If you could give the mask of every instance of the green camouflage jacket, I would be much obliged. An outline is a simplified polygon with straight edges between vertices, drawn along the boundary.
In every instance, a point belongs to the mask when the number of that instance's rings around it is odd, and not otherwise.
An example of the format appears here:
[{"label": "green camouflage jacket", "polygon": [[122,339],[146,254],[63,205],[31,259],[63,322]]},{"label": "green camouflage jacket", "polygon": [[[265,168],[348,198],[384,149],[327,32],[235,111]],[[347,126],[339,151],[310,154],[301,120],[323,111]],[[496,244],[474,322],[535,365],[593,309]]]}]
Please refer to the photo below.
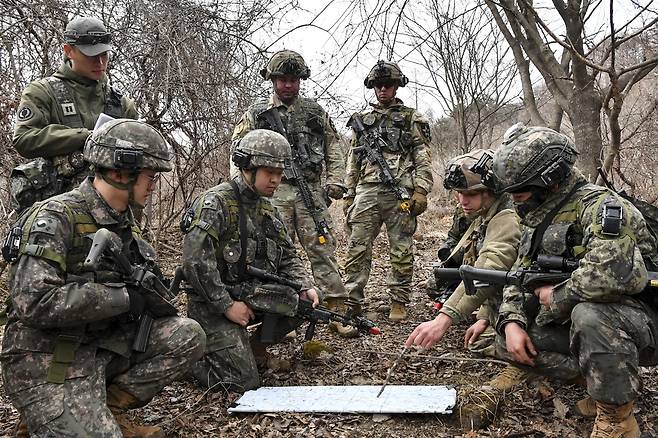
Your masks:
[{"label": "green camouflage jacket", "polygon": [[[84,128],[71,128],[63,124],[63,110],[57,100],[47,79],[36,80],[28,85],[23,92],[17,112],[17,119],[12,141],[15,148],[23,157],[30,158],[45,157],[49,158],[81,151],[88,135],[94,127],[99,115],[104,109],[109,86],[106,75],[99,81],[92,80],[79,75],[72,70],[68,62],[64,62],[53,76],[65,82],[73,91],[75,108],[80,115]],[[124,118],[137,119],[136,105],[130,98],[123,96],[121,102]]]},{"label": "green camouflage jacket", "polygon": [[[226,288],[242,284],[239,280],[239,261],[241,253],[239,226],[238,202],[230,182],[225,182],[208,190],[199,196],[185,214],[181,226],[186,233],[183,244],[183,264],[186,280],[194,289],[191,299],[207,302],[219,314],[223,314],[233,303]],[[241,175],[232,180],[237,183],[241,196],[246,217],[247,241],[246,263],[302,283],[305,289],[311,288],[307,275],[282,222],[279,215],[268,199],[257,195],[243,182]]]},{"label": "green camouflage jacket", "polygon": [[[616,302],[626,299],[623,297],[641,293],[647,283],[647,272],[643,258],[656,254],[656,242],[650,233],[642,216],[634,206],[607,188],[588,183],[578,170],[574,169],[567,181],[538,208],[522,219],[523,231],[518,257],[513,268],[527,266],[531,263],[528,257],[534,230],[548,213],[559,205],[577,184],[581,184],[554,217],[543,237],[538,253],[579,259],[579,266],[567,281],[556,286],[549,308],[542,306],[536,320],[538,324],[567,321],[574,306],[581,302]],[[526,295],[534,291],[523,291],[517,286],[506,286],[496,328],[500,333],[505,323],[513,321],[527,328],[528,317],[524,310]],[[601,225],[604,206],[622,206],[624,219],[617,235],[603,234]]]}]

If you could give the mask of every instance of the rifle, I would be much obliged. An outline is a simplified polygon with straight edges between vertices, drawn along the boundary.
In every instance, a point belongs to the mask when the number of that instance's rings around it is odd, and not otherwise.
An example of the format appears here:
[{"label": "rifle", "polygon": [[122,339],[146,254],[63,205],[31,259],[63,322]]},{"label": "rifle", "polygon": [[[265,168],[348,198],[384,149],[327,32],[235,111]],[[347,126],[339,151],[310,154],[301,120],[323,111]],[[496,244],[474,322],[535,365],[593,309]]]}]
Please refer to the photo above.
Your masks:
[{"label": "rifle", "polygon": [[[133,265],[128,258],[122,251],[122,243],[120,237],[107,229],[101,228],[94,235],[92,245],[83,266],[86,271],[96,271],[100,260],[103,255],[109,256],[118,266],[124,282],[128,285],[138,288],[143,288],[155,294],[159,299],[158,307],[160,314],[177,314],[177,309],[166,299],[171,297],[170,292],[157,275],[150,271],[146,265]],[[153,315],[146,309],[139,319],[139,327],[133,343],[132,349],[137,352],[145,352],[150,332],[153,322]]]},{"label": "rifle", "polygon": [[[456,268],[434,268],[434,273],[437,278],[447,279],[461,279],[464,284],[466,295],[474,295],[477,288],[495,285],[515,285],[531,293],[537,288],[544,285],[556,285],[569,279],[573,271],[578,268],[579,260],[549,255],[539,255],[533,266],[512,271],[504,271],[481,269],[466,265]],[[648,272],[648,282],[645,290],[658,288],[658,272]],[[637,297],[643,299],[645,297]]]},{"label": "rifle", "polygon": [[[360,332],[365,332],[376,335],[381,333],[381,330],[371,321],[365,318],[339,314],[328,309],[322,306],[313,307],[311,302],[300,298],[298,304],[297,311],[295,317],[309,322],[305,335],[305,340],[311,340],[314,336],[316,324],[319,322],[324,323],[337,322],[354,327]],[[298,282],[266,271],[247,264],[245,272],[250,276],[265,282],[281,284],[292,288],[299,293],[302,288],[302,284]],[[262,342],[271,342],[269,334],[273,332],[274,326],[282,316],[275,314],[265,314],[263,319]],[[240,298],[231,296],[235,300]]]},{"label": "rifle", "polygon": [[410,196],[407,190],[400,186],[399,181],[393,174],[382,153],[382,149],[387,147],[387,143],[376,130],[366,131],[363,121],[360,115],[354,114],[350,120],[349,126],[353,128],[358,137],[363,140],[360,146],[353,148],[353,151],[359,155],[361,160],[365,157],[370,164],[378,166],[380,170],[379,179],[392,190],[398,200],[400,200],[400,209],[406,213],[410,213]]},{"label": "rifle", "polygon": [[323,245],[327,242],[329,235],[329,229],[328,224],[325,219],[321,216],[322,210],[317,207],[307,181],[303,174],[299,169],[298,162],[303,163],[309,160],[308,153],[302,145],[297,145],[289,135],[284,125],[277,107],[273,107],[260,113],[259,116],[263,116],[270,126],[270,129],[284,136],[290,144],[293,151],[293,160],[287,163],[284,172],[286,179],[295,182],[304,205],[313,219],[318,237],[318,242]]}]

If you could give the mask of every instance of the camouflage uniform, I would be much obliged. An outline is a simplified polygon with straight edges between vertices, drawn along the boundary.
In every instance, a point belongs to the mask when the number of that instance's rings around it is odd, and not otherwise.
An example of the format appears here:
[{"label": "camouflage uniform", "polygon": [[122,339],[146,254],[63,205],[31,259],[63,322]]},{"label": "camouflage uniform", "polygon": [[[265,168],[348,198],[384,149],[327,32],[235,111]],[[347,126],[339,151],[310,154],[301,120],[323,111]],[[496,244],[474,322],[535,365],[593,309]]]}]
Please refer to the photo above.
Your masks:
[{"label": "camouflage uniform", "polygon": [[[345,165],[345,160],[340,139],[328,114],[315,100],[297,96],[290,105],[284,104],[274,92],[269,100],[256,103],[249,108],[234,129],[233,136],[234,141],[241,139],[247,133],[255,129],[273,129],[261,113],[276,107],[279,112],[293,151],[293,157],[297,155],[309,157],[302,165],[301,170],[313,196],[313,201],[320,218],[326,221],[330,232],[325,243],[320,243],[316,225],[304,202],[294,181],[285,179],[279,187],[271,201],[279,212],[293,241],[296,236],[304,249],[309,260],[315,282],[324,298],[346,298],[347,294],[342,281],[335,255],[336,243],[332,232],[333,226],[327,203],[329,198],[325,192],[325,187],[332,185],[344,188],[343,180]],[[234,169],[230,174],[235,175]]]},{"label": "camouflage uniform", "polygon": [[[570,169],[575,159],[575,151],[567,137],[545,128],[515,128],[523,131],[511,134],[494,158],[494,171],[506,191],[513,191],[527,187],[533,190],[537,180],[525,179],[525,171],[518,167],[530,161],[540,168],[545,157],[551,157],[551,148],[563,157],[549,162],[540,173],[543,181],[560,181],[558,191],[554,193],[544,191],[546,198],[517,205],[524,227],[518,258],[515,267],[527,266],[531,261],[532,235],[544,219],[556,210],[534,256],[545,254],[579,259],[579,265],[568,280],[555,286],[549,308],[542,306],[538,309],[533,294],[514,286],[506,286],[496,329],[502,336],[507,323],[517,323],[528,332],[538,352],[533,370],[561,379],[572,379],[582,375],[586,380],[589,395],[596,401],[618,406],[633,401],[639,393],[641,386],[638,365],[658,365],[658,316],[644,298],[650,291],[643,292],[648,280],[644,259],[655,259],[657,245],[641,215],[634,206],[606,188],[589,184],[577,169]],[[605,228],[603,219],[606,209],[614,211],[620,207],[623,213],[621,221],[610,230]],[[524,142],[534,145],[528,153],[521,147]],[[571,170],[564,176],[558,174],[566,168]],[[506,355],[504,341],[501,337],[501,348]],[[531,159],[536,149],[540,151]]]},{"label": "camouflage uniform", "polygon": [[118,274],[116,266],[104,261],[96,273],[83,272],[82,264],[91,246],[91,240],[83,235],[104,227],[120,236],[124,244],[124,253],[135,263],[155,263],[155,250],[140,235],[130,212],[120,213],[110,207],[96,191],[89,178],[73,191],[54,197],[29,211],[33,220],[26,222],[26,244],[10,272],[11,308],[2,343],[2,375],[6,394],[25,419],[32,436],[121,437],[122,433],[106,403],[106,385],[113,385],[130,394],[138,401],[135,407],[145,405],[164,387],[184,374],[189,366],[202,355],[205,336],[199,325],[190,319],[173,316],[154,319],[146,351],[140,354],[130,350],[137,326],[128,313],[130,306],[129,295]]},{"label": "camouflage uniform", "polygon": [[[44,194],[24,194],[30,199],[20,199],[20,205],[31,205],[34,201],[71,190],[79,185],[87,175],[87,168],[82,157],[82,150],[86,139],[95,125],[100,113],[104,112],[115,118],[137,119],[137,110],[133,100],[121,94],[110,86],[105,75],[98,81],[81,76],[72,70],[69,59],[65,61],[51,77],[37,80],[29,84],[23,91],[18,109],[12,143],[22,157],[38,160],[19,166],[14,172],[18,178],[12,178],[12,195],[20,197],[29,185],[33,190]],[[71,98],[73,102],[67,107],[67,116],[57,96],[59,88],[65,90],[66,98]]]},{"label": "camouflage uniform", "polygon": [[[386,227],[390,248],[391,271],[387,279],[388,293],[394,302],[409,303],[413,270],[413,238],[417,225],[416,216],[400,210],[400,202],[390,188],[379,179],[380,168],[363,159],[353,149],[359,145],[359,137],[354,133],[352,140],[352,147],[348,154],[345,184],[348,190],[346,197],[354,197],[354,203],[346,210],[348,227],[351,231],[345,267],[347,278],[346,287],[351,305],[360,305],[364,298],[363,291],[367,283],[372,263],[372,244],[384,223]],[[372,110],[361,114],[366,130],[377,129],[388,134],[390,149],[382,151],[385,159],[402,188],[412,193],[419,189],[428,194],[433,184],[429,143],[429,126],[427,120],[414,109],[404,106],[401,100],[396,99],[395,103],[387,107],[372,103]]]},{"label": "camouflage uniform", "polygon": [[[240,202],[234,190],[238,190],[244,212],[247,237],[245,263],[300,282],[308,289],[310,285],[300,260],[277,210],[268,199],[254,192],[240,174],[232,180],[211,188],[199,196],[188,210],[182,224],[185,234],[183,245],[183,265],[187,281],[194,289],[188,293],[188,315],[198,321],[206,331],[208,339],[205,357],[193,369],[196,379],[208,388],[221,384],[233,390],[243,391],[257,387],[260,382],[256,361],[246,329],[226,318],[224,314],[233,304],[229,288],[254,310],[264,310],[289,316],[295,315],[297,293],[289,287],[289,295],[276,296],[266,290],[261,290],[259,282],[240,273],[241,242],[240,237]],[[278,342],[291,330],[301,324],[301,320],[294,318],[281,318],[277,323],[272,341]],[[255,162],[252,154],[252,166],[276,164],[265,162]],[[254,334],[256,342],[263,326]],[[257,136],[260,131],[251,131],[250,137]],[[245,138],[238,149],[244,149]]]}]

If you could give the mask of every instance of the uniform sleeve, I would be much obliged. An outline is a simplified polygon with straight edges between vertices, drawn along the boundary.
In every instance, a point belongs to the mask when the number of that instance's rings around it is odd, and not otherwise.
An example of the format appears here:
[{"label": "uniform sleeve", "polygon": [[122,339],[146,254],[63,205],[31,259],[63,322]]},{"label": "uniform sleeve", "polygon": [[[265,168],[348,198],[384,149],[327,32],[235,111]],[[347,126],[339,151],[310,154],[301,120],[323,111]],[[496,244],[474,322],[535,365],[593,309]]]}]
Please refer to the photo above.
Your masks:
[{"label": "uniform sleeve", "polygon": [[430,143],[431,139],[428,121],[418,113],[415,110],[412,115],[412,144],[414,145],[412,151],[412,156],[414,164],[414,188],[421,188],[427,193],[431,192],[433,186],[432,163],[430,147]]},{"label": "uniform sleeve", "polygon": [[211,194],[198,198],[191,207],[196,210],[201,204],[209,208],[203,208],[195,217],[190,228],[184,236],[182,262],[186,280],[193,288],[196,294],[203,298],[218,314],[222,314],[234,303],[231,298],[222,280],[217,259],[217,253],[218,237],[225,232],[225,219],[227,215],[224,205],[220,202],[219,198]]},{"label": "uniform sleeve", "polygon": [[[515,262],[520,238],[520,229],[517,215],[511,210],[503,210],[494,216],[490,221],[487,226],[482,247],[474,264],[475,268],[494,270],[508,271]],[[476,294],[471,296],[465,294],[464,285],[462,282],[440,310],[449,316],[455,321],[466,318],[480,307],[486,300],[502,292],[500,287],[494,287],[478,288]]]},{"label": "uniform sleeve", "polygon": [[325,114],[324,126],[325,138],[325,145],[326,151],[325,156],[326,174],[326,184],[332,184],[344,187],[345,165],[345,158],[340,137],[335,128],[328,114]]},{"label": "uniform sleeve", "polygon": [[25,325],[41,329],[77,326],[107,319],[129,311],[129,297],[125,287],[118,285],[106,285],[89,281],[66,282],[66,274],[62,265],[66,263],[66,254],[71,251],[72,226],[67,216],[61,211],[63,207],[51,203],[42,207],[32,224],[27,241],[27,253],[21,255],[13,267],[10,282],[12,306],[18,317]]},{"label": "uniform sleeve", "polygon": [[17,117],[12,142],[17,151],[25,158],[50,157],[68,154],[82,149],[90,131],[85,128],[71,128],[61,124],[53,123],[56,112],[56,100],[46,89],[44,84],[37,81],[30,84],[23,92],[17,113]]},{"label": "uniform sleeve", "polygon": [[347,190],[346,196],[355,197],[355,192],[359,179],[360,173],[360,169],[358,157],[354,150],[354,148],[358,146],[358,141],[356,133],[352,130],[352,136],[346,162],[345,179],[345,187]]},{"label": "uniform sleeve", "polygon": [[[528,326],[528,319],[524,309],[526,298],[521,288],[513,285],[508,285],[503,288],[503,299],[499,311],[499,315],[495,325],[496,330],[499,334],[504,335],[504,325],[510,322],[515,322],[524,328]],[[523,246],[523,242],[531,238],[531,229],[521,226],[521,234],[520,245]],[[520,268],[521,264],[521,260],[517,258],[510,270],[515,270]]]},{"label": "uniform sleeve", "polygon": [[[568,316],[575,305],[580,302],[615,302],[620,300],[623,295],[633,295],[642,291],[646,285],[648,277],[640,249],[636,241],[653,240],[648,233],[644,219],[632,205],[610,193],[607,198],[601,202],[592,202],[584,208],[580,219],[584,230],[583,245],[587,251],[568,281],[554,290],[549,311],[556,316]],[[619,235],[604,235],[600,228],[603,205],[621,205],[623,210],[623,223]]]}]

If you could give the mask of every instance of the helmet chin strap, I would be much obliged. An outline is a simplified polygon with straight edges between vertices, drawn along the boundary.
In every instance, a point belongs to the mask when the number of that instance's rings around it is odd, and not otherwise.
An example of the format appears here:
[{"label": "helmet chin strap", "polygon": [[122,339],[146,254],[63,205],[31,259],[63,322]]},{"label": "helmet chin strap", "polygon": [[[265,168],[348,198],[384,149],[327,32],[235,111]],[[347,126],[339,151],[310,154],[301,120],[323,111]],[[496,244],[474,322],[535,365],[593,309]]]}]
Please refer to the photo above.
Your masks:
[{"label": "helmet chin strap", "polygon": [[142,205],[135,201],[134,196],[134,187],[139,176],[139,172],[130,172],[128,182],[124,183],[111,179],[106,172],[100,172],[100,177],[107,183],[113,187],[121,190],[128,191],[129,196],[128,200],[129,207],[143,209],[145,205]]},{"label": "helmet chin strap", "polygon": [[[260,196],[264,195],[258,191],[255,186],[256,177],[257,169],[259,168],[254,168],[252,169],[241,169],[242,177],[247,186],[255,193]],[[249,174],[245,173],[246,170],[250,170],[251,172]]]}]

